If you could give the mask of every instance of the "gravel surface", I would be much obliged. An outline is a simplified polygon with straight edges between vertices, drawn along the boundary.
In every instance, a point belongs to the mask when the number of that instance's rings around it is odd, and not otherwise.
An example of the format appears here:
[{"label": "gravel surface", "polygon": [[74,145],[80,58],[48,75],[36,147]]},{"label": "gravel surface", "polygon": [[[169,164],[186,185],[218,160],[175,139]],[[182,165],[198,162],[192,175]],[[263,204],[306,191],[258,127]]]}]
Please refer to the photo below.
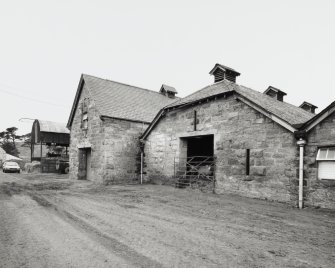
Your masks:
[{"label": "gravel surface", "polygon": [[25,174],[0,174],[0,267],[167,267],[335,267],[335,211],[308,208],[301,210],[283,204],[229,195],[216,195],[158,185],[126,185],[104,186],[85,181],[70,181],[65,175]]}]

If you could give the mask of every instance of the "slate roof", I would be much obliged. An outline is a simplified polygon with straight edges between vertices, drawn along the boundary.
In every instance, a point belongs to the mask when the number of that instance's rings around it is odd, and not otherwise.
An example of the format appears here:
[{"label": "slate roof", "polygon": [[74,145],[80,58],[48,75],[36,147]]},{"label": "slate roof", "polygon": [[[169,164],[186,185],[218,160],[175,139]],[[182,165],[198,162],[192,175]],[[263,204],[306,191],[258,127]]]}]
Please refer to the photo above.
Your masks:
[{"label": "slate roof", "polygon": [[[315,122],[325,114],[328,113],[328,115],[335,111],[335,101],[333,101],[333,102],[320,112],[317,114],[316,115],[312,114],[313,116],[312,118],[303,124],[300,128],[302,130],[303,130],[308,127],[314,124],[315,124]],[[326,119],[326,118],[327,117],[323,118]]]},{"label": "slate roof", "polygon": [[[152,121],[160,109],[176,100],[176,98],[172,99],[165,96],[157,92],[142,88],[133,86],[126,84],[109,80],[96,77],[91,75],[83,74],[81,79],[85,84],[95,104],[97,109],[101,116],[111,117],[116,118],[142,122],[149,123]],[[80,95],[81,86],[79,86],[73,108],[69,119],[68,126],[71,126],[75,108]]]},{"label": "slate roof", "polygon": [[192,102],[227,92],[235,92],[246,98],[264,109],[268,112],[280,118],[288,123],[293,126],[301,124],[311,119],[314,115],[300,108],[288,103],[279,101],[267,95],[262,93],[226,80],[210,85],[198,91],[167,106],[169,108],[187,104]]}]

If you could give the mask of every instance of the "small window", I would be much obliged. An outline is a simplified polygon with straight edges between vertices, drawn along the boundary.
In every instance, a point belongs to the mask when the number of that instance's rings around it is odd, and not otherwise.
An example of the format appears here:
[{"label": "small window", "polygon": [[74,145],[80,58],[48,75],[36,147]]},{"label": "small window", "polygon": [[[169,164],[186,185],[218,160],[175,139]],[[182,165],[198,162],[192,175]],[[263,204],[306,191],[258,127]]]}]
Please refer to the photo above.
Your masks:
[{"label": "small window", "polygon": [[250,149],[246,149],[246,175],[250,175]]},{"label": "small window", "polygon": [[83,129],[87,129],[88,127],[88,117],[87,113],[84,113],[82,119],[82,127]]},{"label": "small window", "polygon": [[316,160],[318,161],[318,178],[321,179],[335,180],[335,147],[331,148],[319,148]]},{"label": "small window", "polygon": [[322,161],[327,161],[325,160],[335,161],[335,147],[333,148],[320,148],[318,152],[317,159],[315,160]]}]

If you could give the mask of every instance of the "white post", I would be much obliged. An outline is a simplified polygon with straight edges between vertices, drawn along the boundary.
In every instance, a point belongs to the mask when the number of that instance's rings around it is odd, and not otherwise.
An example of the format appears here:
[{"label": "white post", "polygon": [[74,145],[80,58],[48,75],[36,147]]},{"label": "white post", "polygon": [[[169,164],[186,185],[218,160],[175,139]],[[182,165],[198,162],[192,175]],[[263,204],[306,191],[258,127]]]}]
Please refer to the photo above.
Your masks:
[{"label": "white post", "polygon": [[143,181],[143,152],[141,152],[141,175],[140,182],[142,185]]},{"label": "white post", "polygon": [[303,173],[304,169],[303,168],[304,164],[303,159],[304,161],[304,146],[306,143],[306,141],[301,138],[300,138],[297,144],[299,147],[299,209],[302,209],[303,207]]}]

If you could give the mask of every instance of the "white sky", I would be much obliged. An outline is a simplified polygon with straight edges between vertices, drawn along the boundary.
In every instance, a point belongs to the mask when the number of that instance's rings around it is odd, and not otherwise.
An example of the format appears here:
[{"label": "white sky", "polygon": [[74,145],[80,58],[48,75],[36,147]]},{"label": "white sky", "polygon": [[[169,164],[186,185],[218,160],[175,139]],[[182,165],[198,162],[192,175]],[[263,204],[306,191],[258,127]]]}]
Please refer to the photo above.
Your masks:
[{"label": "white sky", "polygon": [[86,73],[158,91],[162,83],[176,87],[180,96],[185,96],[213,82],[213,78],[208,73],[216,62],[232,67],[241,73],[238,83],[263,92],[270,84],[288,93],[285,100],[298,106],[305,100],[319,106],[319,111],[335,100],[335,51],[335,1],[271,1],[267,0],[239,1],[171,1],[155,1],[143,0],[139,1],[67,0],[62,1],[34,0],[10,1],[0,0],[0,131],[12,126],[18,126],[20,135],[31,131],[32,121],[19,122],[20,117],[35,118],[66,123],[68,118],[81,73]]}]

